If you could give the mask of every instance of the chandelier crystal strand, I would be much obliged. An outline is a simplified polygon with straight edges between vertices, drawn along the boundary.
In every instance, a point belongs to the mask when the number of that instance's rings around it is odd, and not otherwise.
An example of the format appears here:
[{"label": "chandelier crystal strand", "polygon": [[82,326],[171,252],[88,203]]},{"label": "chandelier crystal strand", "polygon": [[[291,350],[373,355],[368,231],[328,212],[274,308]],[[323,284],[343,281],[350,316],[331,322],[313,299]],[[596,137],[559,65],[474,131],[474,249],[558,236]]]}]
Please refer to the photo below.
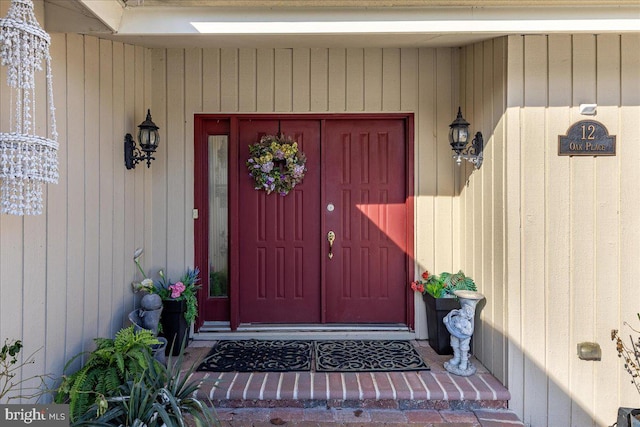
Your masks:
[{"label": "chandelier crystal strand", "polygon": [[[7,16],[0,20],[0,58],[2,66],[7,66],[7,83],[11,90],[11,101],[13,114],[10,121],[11,127],[9,132],[0,132],[0,213],[19,215],[34,215],[42,213],[44,184],[58,182],[58,162],[57,155],[58,147],[52,84],[51,61],[49,51],[50,37],[39,25],[35,17],[32,0],[12,0]],[[50,127],[48,137],[35,135],[36,107],[36,82],[35,73],[43,71],[42,61],[45,62],[48,120]]]}]

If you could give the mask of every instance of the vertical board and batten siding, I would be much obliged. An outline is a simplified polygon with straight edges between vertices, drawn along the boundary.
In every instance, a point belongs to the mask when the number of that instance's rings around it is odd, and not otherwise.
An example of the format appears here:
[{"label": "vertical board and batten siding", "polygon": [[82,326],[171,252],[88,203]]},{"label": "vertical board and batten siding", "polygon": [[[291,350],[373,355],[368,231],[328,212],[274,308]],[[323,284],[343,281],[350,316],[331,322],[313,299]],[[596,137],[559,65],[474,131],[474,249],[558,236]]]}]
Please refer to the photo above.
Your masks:
[{"label": "vertical board and batten siding", "polygon": [[[150,105],[150,52],[142,48],[80,35],[53,33],[51,37],[53,88],[59,144],[59,184],[46,186],[44,214],[35,216],[0,215],[0,339],[21,339],[24,345],[23,357],[35,351],[35,363],[23,368],[23,376],[51,373],[59,377],[66,362],[80,351],[93,349],[93,338],[110,337],[127,323],[125,318],[135,305],[130,283],[137,277],[132,258],[136,247],[151,246],[151,224],[150,173],[140,166],[133,171],[125,171],[122,152],[124,133],[135,133],[137,124],[144,120],[146,108]],[[0,126],[4,132],[10,129],[11,93],[6,84],[6,68],[0,68]],[[43,90],[37,92],[37,130],[46,133],[48,129],[44,76],[37,76]],[[0,16],[6,16],[9,2],[0,2]],[[41,3],[36,1],[36,10],[41,17]]]},{"label": "vertical board and batten siding", "polygon": [[[193,222],[191,218],[193,203],[193,118],[195,113],[310,112],[344,113],[409,111],[415,113],[416,214],[416,276],[424,269],[439,271],[458,268],[460,257],[455,248],[455,225],[460,214],[456,207],[456,175],[448,143],[448,127],[457,107],[452,100],[457,97],[458,54],[456,49],[386,49],[367,48],[331,49],[208,48],[204,49],[153,49],[151,53],[152,63],[152,108],[154,121],[161,127],[161,147],[151,171],[153,175],[153,268],[166,267],[170,277],[176,277],[187,267],[193,265]],[[426,338],[423,301],[416,297],[418,318],[416,330],[419,337]]]},{"label": "vertical board and batten siding", "polygon": [[[640,119],[640,35],[578,35],[512,36],[466,47],[462,57],[461,95],[473,130],[482,129],[487,143],[484,166],[477,172],[462,174],[468,185],[461,187],[461,225],[466,267],[474,277],[482,277],[479,289],[489,297],[481,315],[482,320],[475,346],[476,355],[500,378],[500,366],[508,365],[505,379],[512,396],[510,404],[528,426],[602,426],[614,424],[618,406],[637,406],[637,395],[609,337],[611,329],[624,329],[624,320],[637,326],[640,241],[640,221],[636,211],[640,198],[637,189],[640,139],[636,129]],[[617,156],[558,156],[558,139],[576,121],[591,118],[579,115],[579,104],[598,103],[596,119],[617,137]],[[602,348],[602,361],[584,361],[577,358],[576,347],[579,342],[597,342]],[[496,340],[508,347],[500,351]],[[479,98],[494,97],[491,104]]]},{"label": "vertical board and batten siding", "polygon": [[[570,170],[566,165],[566,158],[557,155],[557,150],[550,144],[545,154],[547,165],[545,172],[547,187],[547,199],[554,201],[545,207],[546,211],[562,207],[554,212],[553,220],[547,219],[546,224],[547,245],[545,263],[545,284],[547,299],[547,313],[554,313],[555,339],[546,341],[546,359],[554,362],[548,365],[546,374],[551,379],[548,383],[548,413],[554,417],[555,422],[571,426],[570,413],[562,410],[570,405],[570,397],[564,390],[564,384],[568,384],[569,376],[569,361],[573,353],[568,351],[567,344],[570,338],[569,321],[572,313],[566,308],[572,292],[570,286],[555,286],[556,283],[571,283],[571,273],[567,266],[570,243],[568,238],[571,227],[571,222],[569,208],[570,194],[567,190],[570,179]],[[556,130],[564,127],[570,122],[571,88],[571,53],[572,37],[567,35],[549,35],[549,43],[555,47],[548,54],[548,99],[546,137],[548,141],[557,140]]]},{"label": "vertical board and batten siding", "polygon": [[506,381],[507,373],[506,350],[507,346],[505,301],[506,295],[504,275],[506,267],[505,256],[505,180],[505,114],[507,83],[506,63],[507,59],[507,38],[499,38],[461,48],[460,60],[459,97],[463,115],[470,124],[470,133],[482,132],[485,144],[483,165],[477,171],[472,164],[463,160],[458,172],[459,177],[456,181],[458,220],[454,227],[459,229],[459,241],[460,263],[457,267],[475,280],[479,290],[485,297],[478,309],[481,321],[477,324],[474,336],[474,353],[499,380]]},{"label": "vertical board and batten siding", "polygon": [[[640,253],[640,230],[637,210],[640,205],[640,193],[637,189],[640,181],[640,168],[637,167],[640,161],[640,138],[637,131],[640,120],[640,85],[638,74],[640,67],[640,36],[622,36],[620,51],[622,55],[620,63],[621,68],[620,79],[620,101],[622,107],[619,112],[619,135],[626,135],[618,140],[620,179],[619,184],[621,188],[619,199],[620,216],[618,225],[620,262],[625,268],[619,268],[619,283],[615,284],[619,290],[617,295],[618,301],[613,301],[619,305],[615,327],[622,329],[623,321],[634,322],[638,311],[638,303],[640,291],[637,281],[640,276],[640,264],[637,260]],[[616,362],[616,377],[612,376],[612,381],[617,380],[621,387],[618,396],[618,405],[636,407],[637,392],[630,383],[628,375],[621,367],[619,362]]]}]

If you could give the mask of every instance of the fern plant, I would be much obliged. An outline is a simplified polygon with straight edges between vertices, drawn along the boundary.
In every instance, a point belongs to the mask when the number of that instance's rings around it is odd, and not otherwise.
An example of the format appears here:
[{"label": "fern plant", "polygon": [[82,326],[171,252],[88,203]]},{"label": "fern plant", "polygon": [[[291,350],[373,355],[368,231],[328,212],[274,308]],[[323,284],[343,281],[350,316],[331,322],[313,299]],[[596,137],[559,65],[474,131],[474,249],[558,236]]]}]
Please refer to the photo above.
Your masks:
[{"label": "fern plant", "polygon": [[130,381],[120,386],[118,396],[100,399],[79,419],[73,425],[74,427],[87,426],[111,426],[182,427],[194,424],[185,420],[186,416],[201,426],[220,426],[219,422],[215,416],[214,408],[195,396],[204,379],[194,379],[193,375],[201,359],[185,367],[182,351],[176,360],[170,356],[166,367],[160,364],[150,365],[139,379]]},{"label": "fern plant", "polygon": [[453,295],[455,290],[462,290],[477,291],[477,288],[472,278],[468,277],[460,270],[458,273],[452,274],[444,272],[439,275],[443,279],[445,286],[445,293],[448,294]]},{"label": "fern plant", "polygon": [[[81,369],[69,376],[64,376],[55,398],[56,403],[63,403],[68,402],[71,419],[75,420],[86,411],[93,402],[107,396],[112,396],[117,393],[121,385],[132,379],[140,378],[144,372],[156,363],[152,356],[151,346],[160,343],[152,332],[147,330],[134,331],[134,326],[119,330],[114,339],[98,338],[94,340],[97,347],[93,352],[89,353],[85,364]],[[65,372],[74,361],[88,353],[83,352],[72,358],[65,366]]]}]

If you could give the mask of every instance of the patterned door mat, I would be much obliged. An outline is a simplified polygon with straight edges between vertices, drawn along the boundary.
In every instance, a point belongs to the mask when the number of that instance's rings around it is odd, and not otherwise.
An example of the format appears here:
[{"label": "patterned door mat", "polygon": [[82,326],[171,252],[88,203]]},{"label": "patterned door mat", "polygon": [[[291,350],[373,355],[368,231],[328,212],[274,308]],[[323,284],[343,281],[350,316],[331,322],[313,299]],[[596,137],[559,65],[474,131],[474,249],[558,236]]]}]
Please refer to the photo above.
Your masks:
[{"label": "patterned door mat", "polygon": [[372,372],[429,370],[429,367],[409,341],[389,340],[340,340],[336,341],[316,341],[315,346],[315,368],[317,372]]},{"label": "patterned door mat", "polygon": [[243,341],[219,341],[212,349],[198,370],[203,371],[226,372],[270,372],[309,371],[314,368],[318,372],[369,372],[429,370],[429,367],[409,341],[389,340],[346,340],[322,341],[252,340]]},{"label": "patterned door mat", "polygon": [[198,371],[231,372],[272,372],[305,371],[311,370],[313,341],[255,340],[240,340],[238,341],[219,341],[212,349],[202,364],[198,367]]}]

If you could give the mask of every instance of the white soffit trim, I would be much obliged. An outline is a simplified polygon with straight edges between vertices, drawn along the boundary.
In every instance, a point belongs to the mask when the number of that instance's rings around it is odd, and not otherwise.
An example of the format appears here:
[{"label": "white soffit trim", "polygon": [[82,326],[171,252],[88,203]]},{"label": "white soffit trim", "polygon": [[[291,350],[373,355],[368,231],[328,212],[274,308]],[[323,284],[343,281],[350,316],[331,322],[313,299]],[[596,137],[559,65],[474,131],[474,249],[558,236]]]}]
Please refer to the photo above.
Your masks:
[{"label": "white soffit trim", "polygon": [[116,0],[80,0],[78,1],[113,31],[118,31],[122,20],[125,8]]},{"label": "white soffit trim", "polygon": [[409,33],[517,33],[600,32],[614,31],[619,32],[638,31],[640,27],[640,20],[607,20],[589,21],[585,20],[563,21],[552,20],[546,21],[525,21],[471,21],[452,20],[448,21],[409,21],[395,22],[381,21],[305,22],[191,22],[198,32],[204,34],[347,34],[361,34],[384,33],[394,34]]},{"label": "white soffit trim", "polygon": [[[117,33],[123,35],[220,34],[362,34],[411,33],[415,34],[514,33],[567,33],[638,32],[640,28],[640,7],[629,6],[625,7],[576,7],[518,8],[446,8],[416,9],[402,8],[389,10],[356,8],[346,9],[291,9],[281,10],[269,9],[255,10],[196,8],[151,7],[127,8]],[[83,0],[89,4],[95,0]]]}]

